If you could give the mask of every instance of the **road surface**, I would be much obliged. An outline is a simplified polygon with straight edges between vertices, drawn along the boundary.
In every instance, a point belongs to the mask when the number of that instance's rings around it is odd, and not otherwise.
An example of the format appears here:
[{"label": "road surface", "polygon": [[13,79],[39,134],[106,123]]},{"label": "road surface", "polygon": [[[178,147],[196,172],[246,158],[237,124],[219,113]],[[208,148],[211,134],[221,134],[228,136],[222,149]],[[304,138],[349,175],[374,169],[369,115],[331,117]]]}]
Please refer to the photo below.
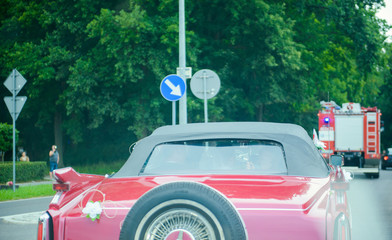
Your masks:
[{"label": "road surface", "polygon": [[46,210],[52,198],[53,197],[46,197],[44,198],[36,198],[25,200],[8,201],[4,202],[0,202],[0,240],[12,239],[19,240],[32,240],[37,239],[37,226],[38,218],[42,212]]},{"label": "road surface", "polygon": [[357,174],[351,183],[348,195],[352,213],[352,240],[367,240],[371,239],[384,240],[388,240],[392,239],[392,174],[392,170],[381,170],[380,179],[372,179],[366,178],[364,174]]}]

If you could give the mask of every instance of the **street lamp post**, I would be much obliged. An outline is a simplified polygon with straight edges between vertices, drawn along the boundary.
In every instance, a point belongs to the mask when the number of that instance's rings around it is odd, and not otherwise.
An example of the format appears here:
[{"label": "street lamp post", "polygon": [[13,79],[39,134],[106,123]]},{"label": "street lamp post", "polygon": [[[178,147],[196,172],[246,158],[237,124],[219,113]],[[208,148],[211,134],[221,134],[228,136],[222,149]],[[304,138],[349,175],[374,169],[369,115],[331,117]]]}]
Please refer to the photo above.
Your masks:
[{"label": "street lamp post", "polygon": [[[180,70],[179,75],[184,81],[186,86],[186,78],[185,74],[186,58],[185,37],[185,13],[184,0],[179,0],[179,66]],[[183,96],[179,101],[179,124],[187,124],[187,96],[186,91]]]}]

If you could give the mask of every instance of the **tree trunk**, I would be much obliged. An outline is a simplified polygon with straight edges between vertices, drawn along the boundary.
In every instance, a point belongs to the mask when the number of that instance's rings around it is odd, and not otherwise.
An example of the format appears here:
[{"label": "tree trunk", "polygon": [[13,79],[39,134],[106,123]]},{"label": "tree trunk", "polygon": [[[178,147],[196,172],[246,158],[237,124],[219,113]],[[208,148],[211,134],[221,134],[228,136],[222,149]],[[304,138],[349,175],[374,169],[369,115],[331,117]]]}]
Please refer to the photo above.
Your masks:
[{"label": "tree trunk", "polygon": [[264,111],[263,113],[264,109],[264,104],[262,103],[258,106],[258,110],[257,121],[261,122],[263,121],[263,117]]},{"label": "tree trunk", "polygon": [[63,142],[62,121],[62,117],[60,112],[56,112],[55,114],[54,121],[54,130],[55,144],[58,148],[59,155],[60,159],[59,163],[59,167],[63,167],[63,153],[64,149]]}]

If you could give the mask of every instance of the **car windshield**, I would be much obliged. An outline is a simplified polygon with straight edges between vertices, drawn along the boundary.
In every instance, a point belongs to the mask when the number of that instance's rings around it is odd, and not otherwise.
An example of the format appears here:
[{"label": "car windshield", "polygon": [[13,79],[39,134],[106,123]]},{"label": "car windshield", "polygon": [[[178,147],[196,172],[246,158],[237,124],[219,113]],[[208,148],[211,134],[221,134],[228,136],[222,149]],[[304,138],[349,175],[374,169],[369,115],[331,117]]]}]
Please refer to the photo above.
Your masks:
[{"label": "car windshield", "polygon": [[213,140],[199,140],[172,142],[161,144],[156,146],[145,163],[140,173],[142,175],[179,174],[255,174],[266,175],[287,174],[287,169],[284,151],[282,145],[274,141],[260,140],[228,139],[218,139]]}]

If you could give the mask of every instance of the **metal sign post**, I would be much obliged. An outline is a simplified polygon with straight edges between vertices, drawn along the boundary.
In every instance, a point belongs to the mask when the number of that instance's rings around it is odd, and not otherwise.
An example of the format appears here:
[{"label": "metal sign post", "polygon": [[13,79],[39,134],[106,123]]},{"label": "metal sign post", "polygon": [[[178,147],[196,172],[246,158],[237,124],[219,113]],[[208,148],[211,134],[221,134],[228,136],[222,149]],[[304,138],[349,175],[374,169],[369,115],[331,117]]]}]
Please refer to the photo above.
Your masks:
[{"label": "metal sign post", "polygon": [[[185,81],[185,86],[186,84],[185,70],[186,64],[186,57],[185,36],[185,7],[184,0],[179,0],[179,64],[180,72],[179,76]],[[184,97],[180,99],[179,104],[179,123],[182,124],[187,124],[187,99],[186,92],[184,92]]]},{"label": "metal sign post", "polygon": [[15,187],[16,183],[15,176],[15,172],[16,150],[15,152],[16,144],[16,121],[27,99],[25,96],[21,97],[15,97],[23,87],[27,81],[24,78],[15,68],[9,76],[4,83],[5,87],[12,93],[12,97],[4,97],[4,100],[13,120],[13,190],[15,193]]},{"label": "metal sign post", "polygon": [[204,109],[205,121],[207,124],[208,120],[208,112],[207,95],[207,88],[206,84],[207,86],[206,80],[207,78],[206,73],[207,72],[203,71],[203,77],[202,75],[203,80],[203,84],[204,98]]},{"label": "metal sign post", "polygon": [[15,132],[16,128],[16,105],[15,101],[16,97],[16,73],[15,75],[16,69],[14,69],[13,72],[13,87],[12,91],[13,97],[12,95],[13,109],[13,113],[11,113],[13,121],[13,182],[12,187],[13,185],[13,191],[15,192],[16,179],[15,175],[16,171],[15,160],[16,162],[16,150],[15,152],[16,144],[16,138],[15,140],[16,134]]}]

